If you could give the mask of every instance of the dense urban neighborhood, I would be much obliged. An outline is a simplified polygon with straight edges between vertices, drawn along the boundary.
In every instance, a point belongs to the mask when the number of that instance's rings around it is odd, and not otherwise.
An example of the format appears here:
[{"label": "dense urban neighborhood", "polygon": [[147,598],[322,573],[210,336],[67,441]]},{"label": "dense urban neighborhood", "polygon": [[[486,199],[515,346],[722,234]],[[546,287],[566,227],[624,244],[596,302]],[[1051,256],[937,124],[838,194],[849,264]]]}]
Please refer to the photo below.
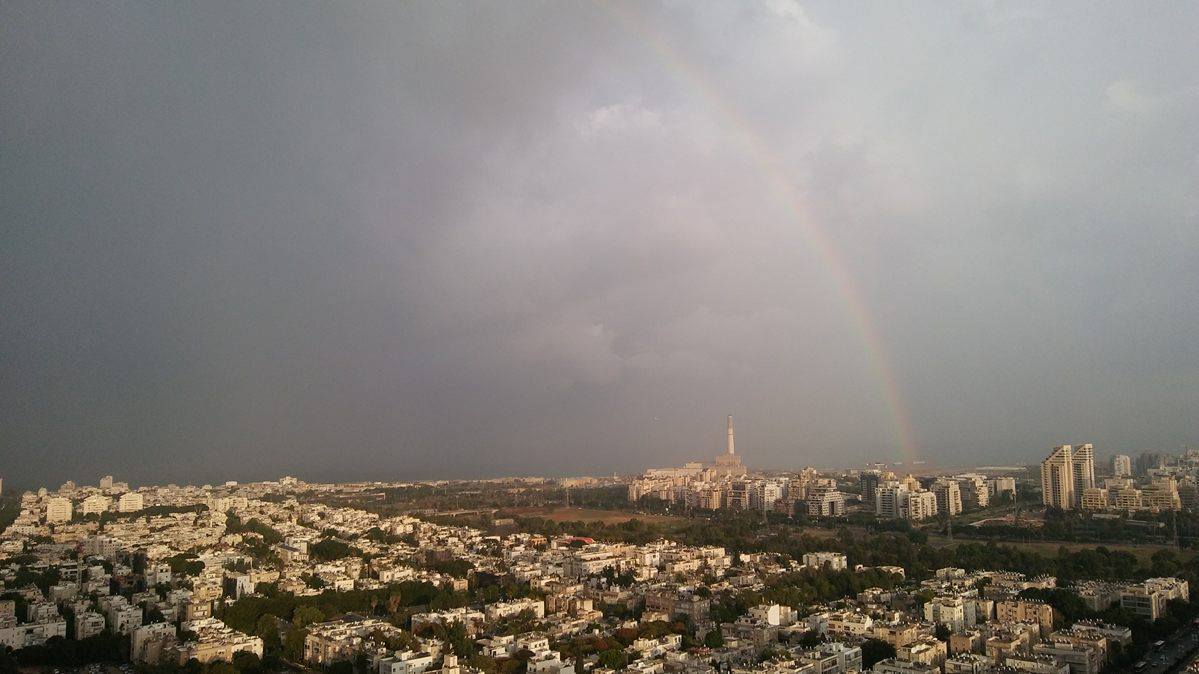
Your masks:
[{"label": "dense urban neighborhood", "polygon": [[[731,419],[728,452],[711,465],[669,477],[657,471],[635,479],[516,479],[479,482],[312,484],[293,478],[261,483],[136,488],[105,476],[95,487],[73,484],[25,493],[7,507],[0,543],[0,640],[4,670],[108,664],[160,672],[326,670],[343,674],[634,672],[639,674],[1017,672],[1091,674],[1103,671],[1166,671],[1183,666],[1199,640],[1191,594],[1199,566],[1185,545],[1062,547],[1041,552],[1006,543],[955,537],[950,517],[917,525],[909,510],[886,511],[884,494],[929,492],[931,507],[951,493],[954,514],[987,513],[1016,505],[1017,477],[961,474],[896,479],[877,469],[822,473],[809,468],[788,476],[751,474],[733,459]],[[698,475],[722,470],[732,488],[746,492],[718,503],[687,503]],[[1145,467],[1153,481],[1170,472],[1187,481],[1193,457],[1178,457]],[[1045,529],[1070,513],[1052,507],[1026,515],[1025,527]],[[681,490],[640,493],[647,481],[674,479]],[[829,512],[811,505],[832,493],[850,505]],[[975,493],[959,506],[958,489]]]}]

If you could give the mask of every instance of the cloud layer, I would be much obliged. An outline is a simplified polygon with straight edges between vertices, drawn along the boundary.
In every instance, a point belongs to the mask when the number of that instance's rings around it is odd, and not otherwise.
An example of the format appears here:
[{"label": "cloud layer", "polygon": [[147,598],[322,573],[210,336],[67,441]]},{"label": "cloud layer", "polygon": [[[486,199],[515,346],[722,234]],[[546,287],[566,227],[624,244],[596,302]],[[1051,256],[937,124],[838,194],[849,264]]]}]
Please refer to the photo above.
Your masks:
[{"label": "cloud layer", "polygon": [[[1199,392],[1199,74],[1199,9],[1069,3],[853,6],[779,1],[748,3],[208,5],[6,3],[0,11],[0,186],[0,312],[2,477],[29,484],[115,473],[137,481],[251,479],[293,472],[313,480],[628,471],[710,455],[722,446],[723,414],[734,412],[746,461],[758,466],[843,465],[905,457],[879,359],[891,373],[918,455],[942,463],[1031,460],[1052,444],[1087,439],[1110,452],[1193,443]],[[878,335],[879,352],[854,317],[860,310]]]}]

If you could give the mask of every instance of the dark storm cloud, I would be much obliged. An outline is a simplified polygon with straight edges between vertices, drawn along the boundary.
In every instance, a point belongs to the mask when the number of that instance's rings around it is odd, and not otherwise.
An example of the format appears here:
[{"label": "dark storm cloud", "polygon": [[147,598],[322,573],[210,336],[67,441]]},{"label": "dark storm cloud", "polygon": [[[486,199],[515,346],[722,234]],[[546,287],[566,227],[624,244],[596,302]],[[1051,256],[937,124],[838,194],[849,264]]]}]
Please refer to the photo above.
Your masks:
[{"label": "dark storm cloud", "polygon": [[[289,473],[325,479],[628,471],[708,455],[720,448],[723,414],[736,412],[746,460],[761,466],[835,465],[902,457],[886,394],[845,298],[807,232],[814,225],[834,242],[882,339],[922,455],[944,461],[1033,459],[1046,446],[1086,438],[1107,451],[1176,447],[1195,438],[1199,269],[1199,53],[1194,6],[962,4],[861,6],[770,3],[565,4],[5,4],[0,11],[0,227],[1,473],[25,485],[113,473],[138,481],[245,479]],[[801,197],[803,223],[778,191],[780,180]]]}]

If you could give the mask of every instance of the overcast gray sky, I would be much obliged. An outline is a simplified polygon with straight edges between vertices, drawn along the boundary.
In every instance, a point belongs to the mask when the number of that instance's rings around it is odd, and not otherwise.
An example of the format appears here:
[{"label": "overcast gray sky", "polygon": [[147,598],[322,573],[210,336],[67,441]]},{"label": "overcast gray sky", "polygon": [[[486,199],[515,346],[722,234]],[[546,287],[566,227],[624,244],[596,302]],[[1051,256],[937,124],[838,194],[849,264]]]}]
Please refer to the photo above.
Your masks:
[{"label": "overcast gray sky", "polygon": [[1059,442],[1094,441],[1100,453],[1168,449],[1199,440],[1199,6],[1194,3],[689,2],[635,3],[9,2],[0,8],[0,475],[11,484],[93,482],[104,472],[137,482],[268,478],[288,473],[319,480],[625,472],[713,455],[722,448],[724,414],[737,415],[739,448],[754,467],[847,466],[914,455],[944,463],[1033,461]]}]

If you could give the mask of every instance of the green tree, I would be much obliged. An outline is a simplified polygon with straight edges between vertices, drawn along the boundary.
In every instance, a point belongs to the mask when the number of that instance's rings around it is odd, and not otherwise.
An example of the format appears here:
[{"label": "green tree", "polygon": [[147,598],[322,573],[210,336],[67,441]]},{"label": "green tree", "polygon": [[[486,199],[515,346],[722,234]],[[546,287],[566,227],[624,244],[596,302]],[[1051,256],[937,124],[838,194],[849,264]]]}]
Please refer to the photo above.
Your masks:
[{"label": "green tree", "polygon": [[871,669],[876,663],[885,659],[895,657],[896,651],[894,647],[889,643],[875,639],[868,639],[861,645],[863,661],[863,669]]},{"label": "green tree", "polygon": [[599,665],[605,668],[616,670],[620,670],[626,667],[629,661],[627,653],[622,649],[613,647],[599,653]]},{"label": "green tree", "polygon": [[278,624],[278,619],[274,616],[270,614],[264,614],[259,619],[255,627],[254,634],[263,639],[264,645],[264,650],[268,652],[274,652],[279,651],[282,647],[282,641],[279,633]]},{"label": "green tree", "polygon": [[249,652],[239,652],[232,657],[232,664],[235,670],[241,674],[261,674],[263,671],[263,663],[257,654]]},{"label": "green tree", "polygon": [[301,628],[293,627],[286,632],[283,642],[283,656],[287,659],[293,662],[298,662],[304,658],[304,643],[308,634],[307,630]]},{"label": "green tree", "polygon": [[299,628],[303,628],[315,623],[323,622],[325,618],[324,613],[317,607],[309,605],[304,605],[296,608],[293,617],[292,621],[295,626]]}]

